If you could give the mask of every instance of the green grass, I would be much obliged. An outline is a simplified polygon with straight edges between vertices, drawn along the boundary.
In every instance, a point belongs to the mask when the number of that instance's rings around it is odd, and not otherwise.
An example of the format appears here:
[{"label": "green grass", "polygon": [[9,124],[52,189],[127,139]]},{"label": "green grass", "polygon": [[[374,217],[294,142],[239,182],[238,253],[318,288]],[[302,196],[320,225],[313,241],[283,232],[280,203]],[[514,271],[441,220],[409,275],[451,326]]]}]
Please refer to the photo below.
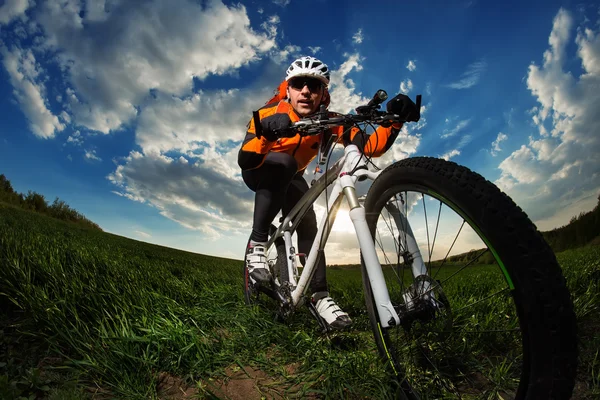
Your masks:
[{"label": "green grass", "polygon": [[[0,379],[0,399],[21,398],[73,399],[86,398],[151,399],[165,397],[159,382],[166,374],[196,389],[200,398],[208,397],[234,371],[259,371],[270,378],[261,388],[267,397],[276,393],[283,396],[347,398],[385,398],[394,384],[379,363],[365,308],[359,269],[332,269],[328,271],[332,294],[352,316],[355,322],[352,331],[327,336],[319,332],[316,324],[304,309],[285,323],[275,321],[273,314],[263,308],[245,306],[242,297],[241,261],[210,257],[148,244],[58,221],[38,214],[0,205]],[[597,246],[560,253],[558,258],[565,271],[574,299],[579,322],[582,352],[578,388],[579,398],[593,398],[600,394],[599,316],[600,300],[600,251]],[[456,308],[487,291],[501,275],[490,278],[486,267],[472,268],[460,279],[449,281],[444,288]],[[454,317],[461,325],[492,323],[505,312],[502,300],[482,304]],[[501,385],[511,367],[507,363],[496,363],[493,369]],[[463,362],[495,362],[488,351]],[[452,273],[454,267],[442,268],[440,280]],[[476,347],[477,338],[469,338],[469,345]],[[505,339],[498,338],[499,347]]]}]

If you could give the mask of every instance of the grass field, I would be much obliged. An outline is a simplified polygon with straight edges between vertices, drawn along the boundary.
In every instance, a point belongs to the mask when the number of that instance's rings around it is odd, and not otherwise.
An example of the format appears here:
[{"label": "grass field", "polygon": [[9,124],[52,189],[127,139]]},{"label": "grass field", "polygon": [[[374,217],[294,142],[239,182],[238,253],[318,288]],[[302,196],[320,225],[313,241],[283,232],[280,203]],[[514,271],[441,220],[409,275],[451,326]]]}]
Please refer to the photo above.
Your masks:
[{"label": "grass field", "polygon": [[[386,398],[393,383],[379,361],[365,310],[359,269],[329,269],[328,274],[332,294],[352,316],[355,322],[351,331],[330,335],[320,333],[314,320],[302,309],[286,323],[276,322],[273,314],[261,308],[245,306],[242,297],[241,261],[209,257],[148,244],[101,232],[86,229],[40,215],[0,204],[0,399],[96,399],[262,398]],[[579,374],[574,399],[591,399],[600,397],[600,247],[594,246],[564,252],[557,255],[572,294],[579,323],[580,347]],[[476,267],[444,288],[450,298],[458,293],[464,298],[491,285],[486,267]],[[501,300],[468,310],[476,324],[497,320],[504,312]],[[453,273],[450,266],[441,272],[439,280]],[[466,324],[457,312],[456,321]],[[452,302],[459,309],[458,298]]]}]

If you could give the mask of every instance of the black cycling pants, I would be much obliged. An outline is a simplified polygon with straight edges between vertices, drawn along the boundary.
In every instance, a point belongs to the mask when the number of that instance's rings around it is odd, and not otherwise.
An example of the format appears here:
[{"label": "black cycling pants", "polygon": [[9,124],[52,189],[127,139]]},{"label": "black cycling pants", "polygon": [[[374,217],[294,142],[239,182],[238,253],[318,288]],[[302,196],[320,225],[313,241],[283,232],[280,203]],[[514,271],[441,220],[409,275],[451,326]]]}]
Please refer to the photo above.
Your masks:
[{"label": "black cycling pants", "polygon": [[[297,173],[297,163],[293,156],[284,153],[272,152],[265,157],[263,165],[256,169],[242,171],[242,176],[245,183],[255,194],[253,225],[250,239],[259,242],[267,242],[269,228],[273,220],[282,209],[282,216],[286,216],[309,188],[307,183],[303,177],[303,171]],[[298,240],[298,252],[308,254],[310,250],[317,231],[316,217],[312,206],[300,223],[297,230]],[[325,254],[321,254],[310,286],[311,292],[327,291]],[[301,256],[300,261],[304,266],[305,258]]]}]

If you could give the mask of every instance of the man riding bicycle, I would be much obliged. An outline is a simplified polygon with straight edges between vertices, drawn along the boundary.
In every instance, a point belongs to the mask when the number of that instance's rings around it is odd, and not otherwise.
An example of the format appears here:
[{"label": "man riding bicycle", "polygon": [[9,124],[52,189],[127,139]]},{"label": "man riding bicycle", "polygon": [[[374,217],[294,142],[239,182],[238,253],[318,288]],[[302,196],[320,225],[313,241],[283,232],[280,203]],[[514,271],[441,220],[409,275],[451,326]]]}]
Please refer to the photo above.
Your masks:
[{"label": "man riding bicycle", "polygon": [[[255,194],[253,225],[246,256],[246,263],[250,278],[255,283],[265,283],[271,280],[266,258],[266,247],[270,224],[281,210],[284,217],[308,190],[309,186],[303,176],[306,168],[316,156],[321,145],[334,135],[345,145],[356,144],[366,156],[378,157],[391,147],[402,127],[400,123],[379,126],[372,135],[366,135],[355,127],[333,127],[318,135],[303,137],[289,130],[282,137],[276,132],[283,131],[302,118],[309,117],[318,112],[321,105],[329,106],[328,86],[330,82],[330,73],[326,64],[313,57],[301,57],[293,62],[286,71],[287,97],[279,102],[269,103],[258,111],[263,136],[257,137],[253,119],[251,120],[238,157],[238,163],[241,168],[244,182]],[[326,262],[324,254],[320,254],[315,272],[310,284],[311,300],[320,316],[331,328],[340,329],[349,326],[352,322],[348,314],[341,309],[330,296],[326,278]],[[300,254],[308,254],[317,232],[316,216],[312,207],[298,226],[298,250]],[[416,105],[407,96],[400,94],[389,101],[388,110],[407,121],[414,121],[419,115]],[[306,257],[300,257],[303,265]]]}]

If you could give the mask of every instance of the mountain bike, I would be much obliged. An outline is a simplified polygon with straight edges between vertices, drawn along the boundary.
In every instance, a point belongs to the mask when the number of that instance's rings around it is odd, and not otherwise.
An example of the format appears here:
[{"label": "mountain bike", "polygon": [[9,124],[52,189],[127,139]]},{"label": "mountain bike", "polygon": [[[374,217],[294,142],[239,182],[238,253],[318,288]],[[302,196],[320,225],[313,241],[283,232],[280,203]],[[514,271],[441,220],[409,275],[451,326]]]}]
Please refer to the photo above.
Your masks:
[{"label": "mountain bike", "polygon": [[[318,167],[323,166],[322,175],[312,181],[311,188],[289,213],[281,218],[278,225],[272,225],[267,248],[272,281],[267,284],[253,284],[244,265],[244,297],[247,304],[256,304],[264,296],[276,305],[278,315],[286,319],[305,303],[324,330],[328,328],[307,298],[306,292],[319,257],[323,252],[344,197],[360,249],[362,284],[369,321],[380,357],[396,379],[399,397],[407,399],[473,398],[568,399],[573,389],[577,358],[576,324],[572,301],[563,276],[553,252],[525,213],[504,193],[477,173],[450,161],[428,157],[408,158],[381,168],[354,145],[348,145],[341,151],[335,150],[336,137],[321,146],[317,160]],[[379,109],[388,95],[381,89],[367,105],[359,107],[351,114],[339,114],[322,110],[315,117],[302,119],[291,128],[301,135],[316,135],[333,126],[356,126],[363,131],[385,123],[402,121],[399,116]],[[325,213],[318,223],[318,231],[300,272],[292,236],[308,209],[324,196]],[[372,181],[365,198],[356,189]],[[258,136],[260,124],[255,112],[255,124]],[[337,154],[340,158],[330,166],[330,159]],[[415,99],[420,111],[421,95]]]}]

